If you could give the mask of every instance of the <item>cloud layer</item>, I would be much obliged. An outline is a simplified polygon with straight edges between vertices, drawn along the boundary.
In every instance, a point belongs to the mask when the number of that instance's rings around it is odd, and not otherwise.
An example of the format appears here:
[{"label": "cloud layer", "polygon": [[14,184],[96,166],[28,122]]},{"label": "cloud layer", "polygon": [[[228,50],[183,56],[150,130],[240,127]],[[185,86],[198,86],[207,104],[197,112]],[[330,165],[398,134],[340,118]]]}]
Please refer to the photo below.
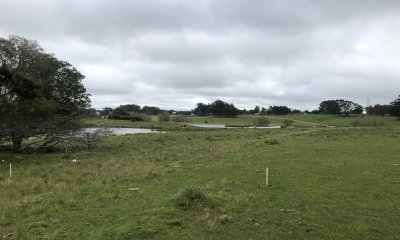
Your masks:
[{"label": "cloud layer", "polygon": [[334,98],[345,98],[365,105],[369,97],[371,104],[387,103],[397,97],[400,93],[400,0],[374,0],[327,1],[309,0],[289,1],[275,0],[271,1],[211,0],[198,1],[178,0],[115,1],[95,0],[41,0],[35,1],[13,0],[0,0],[0,36],[5,37],[11,33],[37,40],[42,47],[74,65],[86,76],[84,83],[91,95],[93,106],[99,108],[129,103],[156,105],[163,108],[190,109],[198,102],[208,102],[219,99],[234,103],[240,108],[251,108],[255,106],[284,105],[304,109],[315,109],[321,101]]}]

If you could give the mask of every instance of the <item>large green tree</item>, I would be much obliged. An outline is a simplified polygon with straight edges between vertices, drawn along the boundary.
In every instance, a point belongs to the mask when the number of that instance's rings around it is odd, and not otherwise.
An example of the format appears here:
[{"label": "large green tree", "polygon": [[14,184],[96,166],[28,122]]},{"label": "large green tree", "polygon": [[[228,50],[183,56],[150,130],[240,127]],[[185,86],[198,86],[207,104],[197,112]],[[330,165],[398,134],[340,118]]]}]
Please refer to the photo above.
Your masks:
[{"label": "large green tree", "polygon": [[390,113],[392,116],[396,116],[399,120],[400,118],[400,96],[399,94],[399,98],[398,98],[392,102],[390,104]]},{"label": "large green tree", "polygon": [[193,111],[193,113],[199,116],[205,116],[210,114],[214,116],[223,117],[235,117],[239,114],[239,110],[232,104],[227,103],[221,100],[216,100],[210,104],[198,103],[197,106]]},{"label": "large green tree", "polygon": [[291,113],[291,109],[289,107],[285,106],[270,106],[267,112],[268,114],[277,115],[286,115]]},{"label": "large green tree", "polygon": [[197,103],[197,107],[193,110],[193,113],[199,116],[208,116],[206,115],[210,114],[210,105],[208,104],[201,103]]},{"label": "large green tree", "polygon": [[82,83],[84,76],[69,63],[58,59],[54,55],[46,53],[36,42],[28,39],[16,36],[11,36],[8,38],[0,38],[0,143],[12,142],[15,151],[20,151],[23,139],[34,136],[41,135],[45,144],[50,144],[58,139],[57,137],[67,133],[77,127],[76,121],[85,111],[89,107],[90,103],[89,95],[84,87]]},{"label": "large green tree", "polygon": [[351,101],[340,99],[336,99],[338,100],[328,100],[321,102],[319,108],[319,112],[325,114],[342,114],[347,116],[351,114],[361,114],[363,111],[363,107],[360,105]]},{"label": "large green tree", "polygon": [[339,103],[335,100],[328,100],[321,102],[318,111],[325,114],[340,114],[340,107]]},{"label": "large green tree", "polygon": [[210,104],[209,112],[215,116],[222,117],[236,117],[238,114],[238,109],[232,104],[227,103],[221,100],[217,100]]}]

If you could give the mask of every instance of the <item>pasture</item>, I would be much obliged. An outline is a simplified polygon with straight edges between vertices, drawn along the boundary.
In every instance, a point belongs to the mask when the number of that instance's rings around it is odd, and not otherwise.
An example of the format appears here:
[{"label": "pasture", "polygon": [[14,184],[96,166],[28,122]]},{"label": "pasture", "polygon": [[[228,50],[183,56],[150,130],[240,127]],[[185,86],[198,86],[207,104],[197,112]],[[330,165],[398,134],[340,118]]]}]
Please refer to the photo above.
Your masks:
[{"label": "pasture", "polygon": [[[400,239],[400,204],[400,128],[397,120],[382,117],[383,126],[347,127],[353,118],[328,119],[302,115],[288,117],[302,122],[295,122],[296,127],[289,129],[227,129],[209,130],[195,129],[183,123],[165,123],[170,132],[106,137],[96,146],[88,152],[76,151],[67,155],[62,152],[43,153],[27,150],[19,154],[4,151],[0,153],[0,236],[6,239]],[[111,120],[92,120],[87,123],[93,126],[105,125],[116,127],[140,127],[159,126],[156,122],[145,123]],[[254,117],[245,116],[234,119],[202,118],[193,118],[192,123],[251,124]],[[265,185],[265,167],[269,167],[269,186]],[[280,124],[282,118],[274,115],[271,122]],[[322,127],[318,124],[340,125],[344,127]],[[9,179],[9,162],[13,167],[13,176]]]}]

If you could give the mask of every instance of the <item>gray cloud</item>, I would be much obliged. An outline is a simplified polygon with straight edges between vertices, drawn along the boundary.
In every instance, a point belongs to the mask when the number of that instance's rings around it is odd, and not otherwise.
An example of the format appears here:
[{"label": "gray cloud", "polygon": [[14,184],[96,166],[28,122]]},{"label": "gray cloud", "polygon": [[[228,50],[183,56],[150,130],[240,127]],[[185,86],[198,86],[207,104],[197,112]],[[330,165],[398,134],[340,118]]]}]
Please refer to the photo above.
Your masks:
[{"label": "gray cloud", "polygon": [[400,32],[400,0],[356,0],[320,1],[316,0],[278,1],[205,0],[201,1],[173,0],[125,0],[121,1],[91,0],[41,0],[35,1],[13,0],[1,0],[0,5],[0,36],[5,37],[10,34],[16,34],[36,40],[48,51],[76,66],[86,77],[84,84],[92,95],[93,105],[98,108],[128,103],[155,105],[165,108],[184,109],[193,108],[197,102],[210,102],[217,98],[234,103],[244,108],[282,104],[297,108],[316,108],[320,101],[332,98],[346,98],[365,105],[368,97],[372,104],[389,102],[399,94]]}]

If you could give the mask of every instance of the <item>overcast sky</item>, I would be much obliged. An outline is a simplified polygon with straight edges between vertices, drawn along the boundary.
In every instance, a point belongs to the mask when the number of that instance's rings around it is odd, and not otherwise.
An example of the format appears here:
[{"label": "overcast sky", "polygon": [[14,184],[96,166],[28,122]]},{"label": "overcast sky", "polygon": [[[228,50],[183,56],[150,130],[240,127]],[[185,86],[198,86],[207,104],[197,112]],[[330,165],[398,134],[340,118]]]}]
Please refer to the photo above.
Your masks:
[{"label": "overcast sky", "polygon": [[48,52],[54,53],[58,58],[69,62],[85,75],[84,85],[92,95],[92,105],[99,109],[106,106],[114,107],[129,103],[158,106],[165,109],[190,110],[199,102],[207,103],[219,99],[235,104],[239,108],[251,108],[255,106],[286,105],[293,108],[314,110],[324,100],[341,98],[351,100],[365,106],[369,98],[370,104],[387,103],[395,99],[400,93],[400,0],[239,0],[33,0],[0,0],[0,38],[14,34],[36,40]]}]

